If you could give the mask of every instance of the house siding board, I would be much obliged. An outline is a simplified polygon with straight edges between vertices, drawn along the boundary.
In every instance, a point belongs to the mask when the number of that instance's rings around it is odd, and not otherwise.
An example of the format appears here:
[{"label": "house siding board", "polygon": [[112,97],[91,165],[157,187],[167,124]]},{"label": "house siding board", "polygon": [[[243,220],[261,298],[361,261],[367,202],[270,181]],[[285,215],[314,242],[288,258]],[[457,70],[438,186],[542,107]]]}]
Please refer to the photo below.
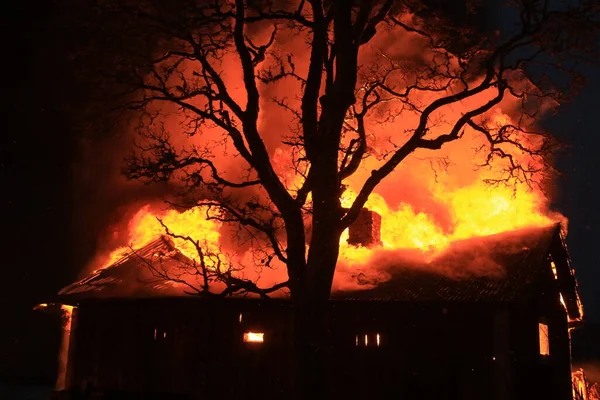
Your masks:
[{"label": "house siding board", "polygon": [[510,316],[510,310],[506,307],[498,307],[495,311],[493,317],[493,350],[492,354],[494,381],[494,400],[506,400],[510,399],[512,395],[511,390],[511,355]]}]

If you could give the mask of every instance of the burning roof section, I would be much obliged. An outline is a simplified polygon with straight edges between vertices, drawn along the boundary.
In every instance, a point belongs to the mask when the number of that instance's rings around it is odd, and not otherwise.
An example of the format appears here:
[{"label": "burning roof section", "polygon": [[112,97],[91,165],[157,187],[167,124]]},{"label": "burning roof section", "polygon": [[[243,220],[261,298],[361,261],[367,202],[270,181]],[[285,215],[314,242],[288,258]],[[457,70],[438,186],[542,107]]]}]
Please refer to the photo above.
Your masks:
[{"label": "burning roof section", "polygon": [[[578,293],[577,284],[559,224],[544,228],[529,228],[482,237],[476,237],[452,243],[448,249],[425,265],[422,261],[415,261],[409,257],[399,259],[395,265],[388,269],[390,276],[388,280],[366,290],[359,290],[334,293],[332,299],[354,301],[396,301],[403,302],[420,301],[443,302],[513,302],[524,300],[536,294],[536,289],[546,279],[555,279],[557,290],[562,297],[570,320],[579,320],[582,316],[582,309]],[[474,274],[469,272],[477,269],[478,264],[486,264],[478,266],[488,270],[488,274]],[[551,262],[555,264],[557,274],[553,277]]]},{"label": "burning roof section", "polygon": [[[366,281],[364,290],[338,291],[332,295],[332,299],[350,301],[391,301],[402,302],[425,301],[460,302],[513,302],[535,295],[537,285],[546,279],[553,279],[551,263],[555,263],[557,291],[561,294],[570,319],[577,321],[582,315],[576,282],[559,224],[544,228],[531,228],[482,237],[477,237],[455,242],[447,249],[427,262],[400,256],[387,268],[389,279],[371,288]],[[59,294],[62,301],[70,302],[93,298],[137,298],[161,296],[185,296],[185,290],[175,282],[165,282],[151,273],[149,265],[159,263],[161,268],[170,269],[192,261],[176,249],[169,237],[162,237],[140,249],[129,253],[116,263],[62,289]],[[487,263],[483,268],[490,269],[490,264],[495,266],[491,273],[481,274],[469,274],[476,263]],[[357,271],[356,280],[366,279]]]},{"label": "burning roof section", "polygon": [[181,264],[188,265],[193,262],[178,250],[168,236],[163,236],[138,250],[128,252],[118,261],[106,268],[94,271],[88,276],[63,288],[59,293],[60,297],[66,299],[78,299],[100,297],[112,298],[119,297],[147,297],[180,295],[185,294],[180,286],[176,282],[161,280],[152,270],[151,266],[155,267],[158,265],[166,270],[180,268]]}]

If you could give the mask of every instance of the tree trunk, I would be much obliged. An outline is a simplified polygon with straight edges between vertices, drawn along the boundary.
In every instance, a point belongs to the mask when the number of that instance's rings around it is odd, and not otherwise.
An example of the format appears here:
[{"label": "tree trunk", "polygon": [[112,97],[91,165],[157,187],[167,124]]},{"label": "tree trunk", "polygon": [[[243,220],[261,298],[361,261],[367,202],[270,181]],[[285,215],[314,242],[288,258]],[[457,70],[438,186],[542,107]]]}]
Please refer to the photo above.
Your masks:
[{"label": "tree trunk", "polygon": [[328,325],[328,306],[332,283],[339,253],[340,223],[342,212],[340,201],[341,186],[339,171],[339,152],[342,128],[348,109],[355,101],[354,94],[357,72],[356,68],[358,49],[352,42],[352,2],[335,2],[335,40],[337,48],[336,61],[337,66],[335,84],[326,90],[326,94],[321,98],[322,110],[315,139],[317,148],[311,160],[311,168],[319,173],[312,185],[312,232],[305,270],[293,300],[295,315],[295,336],[296,370],[297,384],[295,396],[299,399],[330,399],[330,378],[329,373],[331,350]]},{"label": "tree trunk", "polygon": [[296,379],[295,396],[299,399],[329,399],[330,378],[329,373],[331,349],[331,344],[329,334],[329,296],[339,250],[339,235],[335,229],[320,229],[322,236],[317,242],[313,240],[309,255],[305,278],[302,287],[293,298],[294,316],[294,329],[295,375]]},{"label": "tree trunk", "polygon": [[294,337],[295,369],[294,374],[295,378],[294,399],[324,399],[329,398],[329,364],[330,346],[328,334],[328,312],[327,301],[319,301],[315,299],[305,299],[294,304]]}]

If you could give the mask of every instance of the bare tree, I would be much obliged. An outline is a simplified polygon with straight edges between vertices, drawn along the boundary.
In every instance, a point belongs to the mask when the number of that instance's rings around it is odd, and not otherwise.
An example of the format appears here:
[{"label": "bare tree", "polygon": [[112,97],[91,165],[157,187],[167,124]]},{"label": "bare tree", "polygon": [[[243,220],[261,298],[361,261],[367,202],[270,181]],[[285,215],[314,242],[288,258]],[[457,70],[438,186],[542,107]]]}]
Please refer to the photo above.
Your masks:
[{"label": "bare tree", "polygon": [[[263,298],[269,298],[269,294],[286,286],[288,282],[281,282],[268,288],[262,288],[252,281],[243,277],[244,266],[238,265],[229,258],[222,248],[215,249],[213,245],[187,235],[174,234],[159,218],[159,221],[165,231],[164,241],[168,241],[171,252],[153,252],[141,251],[130,246],[130,253],[127,257],[134,257],[146,266],[152,278],[142,278],[142,284],[158,284],[173,283],[183,287],[184,294],[211,297],[222,297],[232,294],[244,295],[250,293],[257,294]],[[173,243],[173,239],[178,239],[190,244],[195,250],[197,257],[191,258],[184,255]]]},{"label": "bare tree", "polygon": [[[126,161],[125,175],[148,182],[175,181],[182,189],[179,205],[209,207],[212,217],[234,226],[261,243],[267,266],[274,260],[286,266],[288,280],[265,289],[232,273],[220,274],[218,267],[208,274],[201,263],[192,267],[228,284],[227,294],[243,290],[263,295],[286,286],[298,315],[296,329],[300,371],[308,373],[303,387],[317,391],[326,339],[322,322],[338,259],[340,235],[357,217],[372,192],[397,166],[418,149],[434,150],[461,138],[467,129],[485,137],[488,163],[499,157],[508,161],[505,178],[489,183],[524,182],[534,186],[536,173],[549,168],[548,158],[555,143],[549,135],[534,129],[541,108],[565,96],[559,82],[572,86],[579,81],[572,64],[594,52],[598,5],[584,1],[552,8],[549,1],[524,0],[515,2],[518,26],[512,34],[488,35],[454,23],[420,1],[230,0],[171,2],[143,0],[130,2],[102,2],[102,6],[128,20],[127,27],[154,43],[144,56],[117,59],[111,74],[125,91],[126,107],[139,115],[140,149]],[[293,180],[283,179],[280,166],[274,164],[272,150],[261,123],[268,100],[290,115],[289,131],[278,139],[290,155],[286,171],[293,171]],[[401,119],[410,114],[418,121],[406,132],[394,132],[388,149],[374,156],[369,146],[375,124]],[[420,44],[420,56],[395,55],[371,45],[385,34],[409,35]],[[371,155],[380,161],[363,182],[350,208],[343,208],[340,199],[348,181]],[[510,123],[496,124],[489,113],[508,96],[521,102],[521,114]],[[195,144],[177,145],[176,133],[160,121],[167,109],[180,114],[180,129]],[[299,37],[307,54],[291,53],[278,44],[289,37]],[[284,97],[272,96],[269,88],[287,81],[299,90]],[[200,238],[183,238],[194,243],[202,260],[216,255],[203,253]],[[469,103],[468,109],[453,117],[449,108]],[[522,164],[516,154],[528,153],[537,162]],[[223,167],[223,159],[235,159],[236,172]],[[477,15],[477,5],[467,2],[466,11]]]}]

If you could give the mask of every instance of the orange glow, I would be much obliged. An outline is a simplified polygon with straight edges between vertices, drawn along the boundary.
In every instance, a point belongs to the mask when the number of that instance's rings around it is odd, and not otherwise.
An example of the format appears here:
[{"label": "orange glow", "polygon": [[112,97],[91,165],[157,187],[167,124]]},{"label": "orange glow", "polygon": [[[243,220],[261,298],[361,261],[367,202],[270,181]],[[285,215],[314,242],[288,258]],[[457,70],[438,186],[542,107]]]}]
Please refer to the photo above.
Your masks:
[{"label": "orange glow", "polygon": [[243,341],[247,343],[263,343],[264,341],[264,333],[246,332],[243,336]]},{"label": "orange glow", "polygon": [[[439,192],[436,196],[449,211],[453,221],[452,229],[443,228],[433,216],[424,212],[416,212],[411,205],[401,203],[394,208],[390,206],[383,196],[377,193],[372,194],[366,204],[367,208],[381,215],[381,245],[368,248],[352,246],[347,243],[348,230],[344,231],[340,240],[340,252],[339,261],[348,266],[367,266],[369,260],[378,250],[415,249],[425,253],[442,251],[448,247],[451,242],[475,236],[483,236],[525,227],[548,226],[555,221],[539,211],[538,202],[535,194],[524,190],[515,192],[508,188],[496,188],[492,191],[484,185],[475,185],[443,194]],[[204,250],[214,253],[221,253],[220,243],[222,222],[215,220],[206,220],[206,208],[201,207],[181,212],[174,210],[153,211],[149,205],[141,208],[128,223],[128,243],[137,250],[165,233],[165,229],[156,218],[160,218],[172,233],[200,240]],[[112,251],[94,272],[114,264],[132,250],[128,245]],[[192,243],[182,239],[174,238],[173,242],[182,253],[194,260],[198,261],[198,254]],[[342,205],[346,207],[350,206],[356,195],[351,189],[347,189],[342,198]],[[250,254],[241,254],[241,258],[252,259]]]},{"label": "orange glow", "polygon": [[[522,112],[522,100],[507,93],[501,103],[473,121],[497,136],[501,130],[507,143],[498,144],[498,150],[511,157],[489,157],[491,144],[481,133],[466,125],[459,139],[436,150],[417,149],[377,186],[365,206],[382,216],[381,245],[369,249],[347,245],[348,231],[344,232],[340,240],[339,264],[368,268],[370,259],[378,250],[415,249],[425,252],[444,250],[454,241],[530,227],[548,226],[565,218],[548,210],[548,201],[538,183],[546,183],[548,170],[541,157],[529,153],[546,148],[540,135],[502,129],[519,125],[525,132],[533,130],[534,121]],[[118,261],[129,249],[128,244],[138,249],[166,232],[155,217],[160,217],[172,232],[206,242],[207,248],[219,253],[220,245],[233,252],[241,251],[240,260],[253,261],[252,250],[237,247],[230,235],[220,232],[222,224],[215,220],[207,220],[205,207],[183,212],[155,210],[146,205],[129,222],[126,246],[111,252],[99,266],[104,268]],[[259,119],[259,131],[267,147],[275,171],[283,184],[294,197],[305,180],[296,161],[306,158],[304,152],[281,143],[289,142],[289,127],[296,121],[288,111],[301,105],[292,98],[300,98],[304,87],[295,80],[282,79],[269,85],[268,91],[259,93],[264,98],[285,98],[290,101],[284,109],[269,102],[262,104]],[[405,143],[419,123],[421,113],[392,101],[385,101],[365,121],[367,136],[367,154],[356,172],[341,182],[347,188],[341,199],[342,207],[349,207],[373,170],[378,169],[392,153]],[[419,62],[433,61],[436,53],[432,49],[415,47],[414,35],[403,31],[378,30],[371,46],[364,46],[360,53],[359,86],[388,61],[381,59],[382,54],[396,54],[404,61],[419,53]],[[217,143],[222,133],[218,127],[202,126],[202,135],[190,136],[181,131],[189,115],[177,111],[176,105],[157,105],[164,113],[161,121],[172,135],[171,139],[177,151],[202,147],[208,143]],[[458,119],[495,95],[493,88],[444,108],[434,115],[426,135],[428,139],[447,133]],[[235,56],[226,52],[219,59],[225,84],[236,101],[244,101],[243,83],[240,79],[239,63]],[[241,157],[230,157],[225,148],[221,149],[210,146],[217,166],[225,179],[237,180],[248,167]],[[430,104],[441,97],[453,94],[454,85],[449,85],[448,91],[415,91],[406,99],[409,104]],[[306,52],[306,37],[289,32],[285,42],[290,51]],[[267,201],[265,190],[257,187],[257,191],[240,189],[234,197],[242,203],[253,196]],[[175,246],[193,260],[198,257],[191,243],[175,238]],[[182,77],[193,79],[193,66],[187,67],[191,60],[185,60],[182,66]],[[308,66],[309,58],[299,57],[295,61],[299,71]],[[511,170],[511,160],[529,172]],[[343,140],[343,147],[356,138],[347,133]],[[349,112],[347,120],[348,126],[355,126],[356,120]],[[443,86],[444,77],[439,76],[433,86]],[[286,248],[285,237],[277,237],[282,248]],[[525,80],[517,85],[524,88],[531,84]],[[550,106],[542,104],[539,112],[545,112]],[[286,280],[286,276],[278,276],[275,280],[279,282]],[[311,215],[306,213],[307,229]],[[279,35],[283,38],[286,34],[283,28]],[[335,279],[343,280],[336,274]]]},{"label": "orange glow", "polygon": [[551,261],[550,263],[554,278],[557,280],[558,278],[557,269],[555,264],[554,261]]},{"label": "orange glow", "polygon": [[368,336],[366,333],[364,336],[364,342],[365,346],[368,346]]},{"label": "orange glow", "polygon": [[572,372],[573,394],[573,398],[579,398],[583,400],[588,400],[587,386],[587,382],[584,370],[580,368],[576,371]]},{"label": "orange glow", "polygon": [[378,332],[376,335],[376,343],[377,347],[379,347],[381,342],[380,341],[380,335]]},{"label": "orange glow", "polygon": [[[418,150],[404,161],[375,191],[364,206],[381,215],[381,249],[417,249],[423,252],[440,251],[448,247],[451,242],[478,236],[485,236],[530,227],[544,227],[564,220],[563,216],[548,211],[547,200],[541,188],[528,185],[515,179],[507,178],[506,171],[510,168],[504,159],[488,160],[486,151],[479,152],[473,149],[485,149],[488,144],[475,132],[467,128],[462,138],[443,147],[439,150]],[[368,249],[347,245],[348,232],[344,231],[340,243],[340,260],[348,265],[366,265],[378,247]],[[348,187],[341,197],[342,206],[347,208],[351,206],[364,180],[379,163],[372,158],[365,160],[364,168],[348,181]],[[374,152],[390,152],[389,144],[377,137],[394,139],[393,133],[389,132],[404,126],[408,120],[394,124],[372,126],[374,137],[371,144]],[[487,118],[491,130],[515,123],[507,113],[514,106],[506,104],[491,111]],[[540,160],[519,149],[505,148],[520,162],[539,172],[533,172],[533,179],[543,179],[544,172]],[[539,139],[523,134],[514,133],[516,139],[528,148],[535,149],[540,145]],[[461,113],[460,107],[469,107],[469,100],[454,110],[446,110],[448,120]],[[443,132],[444,127],[432,129],[432,136]],[[501,182],[490,186],[489,182]],[[409,112],[406,118],[412,118]],[[484,168],[477,167],[486,164]]]},{"label": "orange glow", "polygon": [[56,390],[66,390],[66,381],[68,361],[68,356],[69,352],[72,322],[73,306],[65,305],[61,305],[62,317],[63,324],[62,325],[62,338],[59,356],[59,360],[58,375],[56,383]]},{"label": "orange glow", "polygon": [[[583,309],[580,301],[579,296],[577,296],[576,301],[578,308],[579,308],[580,318],[575,318],[575,319],[568,317],[569,321],[569,322],[573,322],[580,321],[582,316],[583,316]],[[555,280],[558,280],[558,274],[556,265],[554,261],[550,261],[550,264],[553,274]],[[568,310],[566,302],[562,293],[559,293],[559,300],[566,313],[568,314]]]},{"label": "orange glow", "polygon": [[[455,192],[437,195],[443,200],[455,221],[453,231],[446,231],[435,221],[433,217],[422,212],[415,212],[411,206],[404,204],[393,210],[381,195],[373,193],[366,204],[367,208],[382,216],[381,237],[383,249],[419,249],[425,252],[433,250],[443,250],[453,241],[476,236],[485,236],[526,227],[541,227],[550,225],[555,221],[539,212],[535,195],[526,191],[514,193],[511,188],[495,188],[492,192],[484,184],[471,187],[458,189]],[[348,229],[342,235],[340,242],[340,259],[350,264],[364,264],[373,254],[377,247],[369,248],[357,247],[347,244]],[[357,194],[348,189],[341,200],[344,207],[349,207]]]},{"label": "orange glow", "polygon": [[583,318],[584,313],[584,309],[580,299],[578,295],[576,300],[580,316],[578,320],[582,320]]},{"label": "orange glow", "polygon": [[579,368],[579,369],[572,371],[572,377],[573,399],[584,400],[600,400],[600,383],[596,382],[594,383],[590,380],[588,380],[585,372],[583,368]]},{"label": "orange glow", "polygon": [[[143,207],[133,216],[128,225],[129,243],[133,248],[138,249],[165,234],[165,229],[161,224],[158,219],[162,220],[172,234],[183,236],[188,236],[196,240],[200,240],[203,249],[218,254],[221,222],[207,219],[207,208],[203,207],[194,208],[183,212],[172,210],[152,211],[149,205]],[[184,239],[174,238],[175,246],[185,255],[194,260],[198,260],[198,253],[193,244]],[[126,254],[130,252],[130,248],[126,246],[116,249],[108,255],[107,259],[99,269],[105,268],[117,262]]]},{"label": "orange glow", "polygon": [[550,355],[549,334],[548,325],[541,323],[539,323],[539,329],[538,327],[539,333],[539,351],[540,355],[546,356]]},{"label": "orange glow", "polygon": [[558,296],[560,296],[560,300],[561,304],[564,308],[566,310],[567,308],[566,303],[562,294],[562,293]]},{"label": "orange glow", "polygon": [[48,303],[41,303],[33,307],[33,310],[38,310],[46,308],[49,306]]}]

